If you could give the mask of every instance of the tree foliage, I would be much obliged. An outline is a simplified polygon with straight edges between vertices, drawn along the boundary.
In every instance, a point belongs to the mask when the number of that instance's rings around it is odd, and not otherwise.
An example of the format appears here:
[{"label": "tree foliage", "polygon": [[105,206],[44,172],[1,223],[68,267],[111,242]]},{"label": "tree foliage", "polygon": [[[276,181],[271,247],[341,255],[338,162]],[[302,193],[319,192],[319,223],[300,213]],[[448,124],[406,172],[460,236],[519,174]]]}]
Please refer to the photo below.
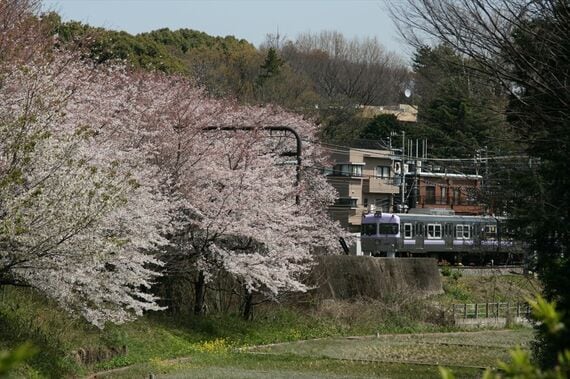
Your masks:
[{"label": "tree foliage", "polygon": [[346,103],[354,105],[383,105],[397,102],[409,78],[407,69],[402,61],[395,54],[385,51],[384,47],[374,38],[358,39],[347,40],[342,34],[336,31],[324,31],[318,34],[305,33],[301,35],[294,41],[286,42],[282,50],[285,58],[295,70],[305,72],[312,80],[319,95],[328,103],[339,105]]},{"label": "tree foliage", "polygon": [[396,54],[385,51],[384,47],[375,39],[346,39],[340,32],[323,32],[317,35],[307,34],[299,36],[296,41],[282,41],[279,36],[268,36],[269,41],[258,49],[246,41],[231,37],[214,37],[202,32],[189,29],[170,30],[166,28],[136,35],[93,27],[75,21],[63,22],[55,12],[42,16],[42,25],[58,38],[60,44],[73,47],[78,45],[86,49],[85,55],[99,63],[121,60],[134,69],[155,70],[171,74],[181,74],[189,77],[198,85],[206,89],[209,94],[217,98],[233,97],[243,104],[277,104],[291,110],[311,116],[318,115],[323,122],[323,128],[329,129],[321,135],[337,139],[350,132],[350,123],[359,123],[356,113],[347,126],[343,121],[332,118],[338,112],[329,112],[329,108],[353,108],[358,105],[367,104],[385,105],[399,102],[403,97],[403,91],[410,81],[409,69]]},{"label": "tree foliage", "polygon": [[472,157],[477,149],[486,148],[494,153],[506,153],[509,149],[509,130],[501,113],[507,98],[494,82],[482,78],[471,71],[468,67],[472,63],[468,58],[463,58],[449,46],[439,45],[433,48],[423,45],[415,52],[413,65],[415,77],[414,85],[415,99],[418,106],[418,130],[410,130],[410,136],[428,139],[434,155],[440,157]]},{"label": "tree foliage", "polygon": [[[67,50],[68,45],[38,26],[52,25],[53,20],[36,16],[33,2],[17,1],[8,3],[0,31],[3,55],[0,67],[0,285],[32,286],[72,313],[79,314],[101,328],[107,321],[121,323],[147,311],[160,309],[150,287],[163,271],[184,270],[196,277],[196,288],[203,288],[218,269],[238,279],[247,293],[260,292],[273,299],[283,291],[305,291],[301,276],[309,269],[315,248],[331,248],[342,230],[324,214],[324,207],[335,198],[332,188],[310,168],[323,166],[323,155],[315,138],[317,126],[278,107],[247,107],[230,100],[216,100],[183,76],[167,75],[158,71],[139,71],[112,60],[88,59],[95,45],[77,38],[71,45],[77,52]],[[282,155],[295,146],[289,136],[267,133],[267,125],[292,126],[303,136],[303,180],[296,181],[295,170]],[[19,43],[37,41],[30,55]],[[203,291],[196,291],[196,308],[201,309]],[[214,130],[211,126],[238,127],[237,131]],[[120,53],[119,45],[112,45],[113,54]]]},{"label": "tree foliage", "polygon": [[359,137],[364,139],[377,140],[385,139],[390,137],[394,133],[401,134],[402,127],[398,120],[396,116],[391,114],[389,115],[381,115],[374,117],[374,119],[367,124],[365,128],[361,131]]},{"label": "tree foliage", "polygon": [[[531,251],[536,252],[539,272],[544,282],[546,298],[557,302],[563,315],[563,321],[566,325],[570,316],[570,298],[567,291],[570,266],[568,255],[570,206],[568,172],[570,133],[568,112],[570,99],[569,79],[570,31],[570,5],[567,0],[545,0],[528,2],[520,0],[482,1],[461,0],[457,1],[407,0],[404,6],[394,6],[394,16],[399,20],[402,32],[410,42],[417,45],[421,43],[421,34],[431,36],[448,45],[470,60],[469,70],[483,78],[500,83],[503,90],[510,95],[506,112],[509,122],[517,133],[517,139],[532,161],[531,173],[517,177],[523,181],[511,183],[517,190],[513,192],[510,209],[522,228],[531,231],[529,240]],[[556,353],[569,347],[570,335],[566,329],[557,338],[540,331],[537,355],[546,367],[556,363]]]}]

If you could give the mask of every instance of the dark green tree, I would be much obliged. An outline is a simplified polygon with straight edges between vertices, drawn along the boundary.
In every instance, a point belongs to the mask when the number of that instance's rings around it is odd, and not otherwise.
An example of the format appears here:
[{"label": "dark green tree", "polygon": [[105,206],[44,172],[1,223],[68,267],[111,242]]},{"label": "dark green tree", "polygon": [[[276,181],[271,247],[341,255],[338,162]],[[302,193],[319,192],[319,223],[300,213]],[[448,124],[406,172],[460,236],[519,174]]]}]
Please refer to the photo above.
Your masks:
[{"label": "dark green tree", "polygon": [[391,114],[382,114],[377,116],[376,116],[364,127],[360,133],[360,139],[366,139],[379,140],[388,138],[395,133],[400,134],[402,130],[402,126],[398,121],[396,116]]},{"label": "dark green tree", "polygon": [[267,50],[267,54],[264,63],[260,67],[261,72],[258,77],[257,82],[258,86],[263,86],[264,82],[270,78],[275,76],[279,74],[284,63],[284,61],[279,57],[277,52],[275,48],[271,47]]},{"label": "dark green tree", "polygon": [[411,137],[428,139],[433,154],[440,157],[473,157],[477,149],[481,149],[485,146],[494,151],[505,149],[505,136],[507,131],[503,117],[500,112],[501,107],[506,103],[506,98],[496,91],[493,83],[482,79],[465,67],[473,63],[468,58],[463,58],[448,45],[439,45],[433,48],[422,46],[415,52],[413,65],[415,76],[415,99],[419,107],[417,129],[409,131]]},{"label": "dark green tree", "polygon": [[[518,135],[515,139],[527,154],[527,175],[518,175],[511,184],[511,212],[520,229],[527,232],[519,236],[528,240],[530,253],[536,256],[536,267],[543,282],[545,297],[551,301],[555,301],[562,315],[561,322],[570,326],[570,239],[570,120],[570,2],[566,0],[546,0],[534,1],[512,0],[484,1],[460,0],[406,0],[405,5],[395,5],[394,14],[406,39],[417,46],[421,35],[427,35],[451,46],[472,62],[468,69],[491,82],[501,83],[502,90],[510,94],[507,111],[508,121]],[[554,337],[539,327],[535,354],[544,367],[554,367],[557,353],[570,348],[570,329],[566,328]]]},{"label": "dark green tree", "polygon": [[[557,302],[559,309],[563,310],[561,322],[570,326],[570,258],[568,249],[570,242],[570,151],[570,4],[566,1],[553,1],[550,8],[521,24],[513,33],[513,42],[523,54],[506,56],[518,80],[516,92],[511,95],[508,110],[509,120],[528,142],[528,154],[539,159],[533,180],[521,194],[527,206],[516,209],[521,225],[532,225],[531,250],[537,252],[537,268],[542,278],[546,298]],[[570,348],[570,329],[565,329],[555,336],[549,335],[541,325],[538,335],[538,341],[535,345],[535,352],[546,367],[556,365],[558,351]]]}]

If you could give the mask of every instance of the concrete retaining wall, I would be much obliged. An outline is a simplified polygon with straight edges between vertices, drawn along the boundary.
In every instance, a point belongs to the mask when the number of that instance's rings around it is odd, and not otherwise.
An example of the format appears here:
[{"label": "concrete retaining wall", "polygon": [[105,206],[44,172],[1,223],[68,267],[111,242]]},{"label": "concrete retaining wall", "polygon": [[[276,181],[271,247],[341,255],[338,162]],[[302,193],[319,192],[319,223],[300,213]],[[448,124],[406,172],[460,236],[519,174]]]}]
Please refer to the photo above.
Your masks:
[{"label": "concrete retaining wall", "polygon": [[311,293],[322,299],[344,299],[365,298],[380,299],[388,296],[401,294],[414,297],[422,297],[443,292],[440,274],[435,259],[427,258],[381,258],[365,256],[324,256],[318,258],[318,263],[311,273],[309,283],[316,287]]}]

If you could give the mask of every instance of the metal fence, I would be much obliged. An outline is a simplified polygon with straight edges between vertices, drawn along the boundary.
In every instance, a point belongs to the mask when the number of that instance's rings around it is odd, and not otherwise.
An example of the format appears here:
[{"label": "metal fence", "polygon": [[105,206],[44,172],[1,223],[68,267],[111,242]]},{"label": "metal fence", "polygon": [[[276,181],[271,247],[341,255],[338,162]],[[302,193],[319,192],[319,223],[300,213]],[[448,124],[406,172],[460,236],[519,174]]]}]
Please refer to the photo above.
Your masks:
[{"label": "metal fence", "polygon": [[498,303],[476,303],[454,304],[452,306],[452,314],[454,319],[466,319],[489,318],[524,318],[530,316],[530,307],[528,303]]}]

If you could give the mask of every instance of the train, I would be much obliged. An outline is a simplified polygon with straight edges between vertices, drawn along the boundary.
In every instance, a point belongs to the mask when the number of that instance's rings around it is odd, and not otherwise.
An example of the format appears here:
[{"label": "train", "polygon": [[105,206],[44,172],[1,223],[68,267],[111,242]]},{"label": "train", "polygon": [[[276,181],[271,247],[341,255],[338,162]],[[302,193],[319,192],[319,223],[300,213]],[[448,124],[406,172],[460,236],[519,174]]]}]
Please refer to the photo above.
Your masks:
[{"label": "train", "polygon": [[483,266],[488,265],[516,265],[523,264],[525,259],[523,246],[514,237],[513,233],[509,229],[507,219],[493,216],[442,215],[435,214],[394,213],[375,212],[363,215],[360,236],[362,252],[366,255],[394,257],[434,257],[442,264]]}]

